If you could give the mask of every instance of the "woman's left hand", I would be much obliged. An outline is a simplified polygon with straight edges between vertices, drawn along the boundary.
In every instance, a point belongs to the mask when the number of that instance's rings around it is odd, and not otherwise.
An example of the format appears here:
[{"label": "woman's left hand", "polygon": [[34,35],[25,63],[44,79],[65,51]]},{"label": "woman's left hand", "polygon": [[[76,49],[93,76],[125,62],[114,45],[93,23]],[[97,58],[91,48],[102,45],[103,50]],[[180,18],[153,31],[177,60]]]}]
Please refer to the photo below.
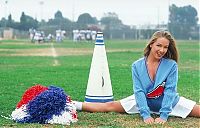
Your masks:
[{"label": "woman's left hand", "polygon": [[162,124],[164,124],[166,121],[160,118],[156,118],[155,121],[155,123]]}]

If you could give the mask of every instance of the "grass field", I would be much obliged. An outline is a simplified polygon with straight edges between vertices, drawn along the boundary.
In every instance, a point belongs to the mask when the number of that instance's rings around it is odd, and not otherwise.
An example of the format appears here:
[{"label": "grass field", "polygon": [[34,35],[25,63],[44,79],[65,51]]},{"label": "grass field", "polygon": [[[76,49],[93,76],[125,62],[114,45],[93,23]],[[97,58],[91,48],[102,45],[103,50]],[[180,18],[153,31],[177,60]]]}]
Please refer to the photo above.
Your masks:
[{"label": "grass field", "polygon": [[[94,45],[94,43],[88,42],[74,43],[68,40],[61,43],[34,44],[29,41],[23,40],[4,40],[0,42],[0,114],[8,117],[15,108],[25,90],[30,87],[36,84],[41,84],[45,86],[54,85],[61,87],[64,89],[66,93],[69,93],[73,100],[85,101],[84,99],[87,83],[92,56]],[[115,101],[133,94],[132,88],[131,69],[131,63],[141,57],[142,57],[143,51],[146,41],[122,40],[105,40],[107,55]],[[145,125],[139,115],[140,114],[131,115],[116,113],[98,113],[78,112],[78,122],[71,125],[70,127],[168,127],[172,128],[175,127],[179,128],[186,127],[200,127],[200,119],[198,118],[189,117],[185,119],[174,117],[170,117],[168,122],[164,125],[159,125],[155,124],[151,125]],[[199,71],[199,41],[177,41],[177,45],[180,54],[179,67],[179,76],[178,91],[180,95],[193,100],[199,104],[199,90],[200,84],[199,80],[200,76]],[[19,124],[7,119],[0,117],[0,127],[32,127],[30,128],[39,127],[64,127],[61,125],[57,125],[25,124]]]}]

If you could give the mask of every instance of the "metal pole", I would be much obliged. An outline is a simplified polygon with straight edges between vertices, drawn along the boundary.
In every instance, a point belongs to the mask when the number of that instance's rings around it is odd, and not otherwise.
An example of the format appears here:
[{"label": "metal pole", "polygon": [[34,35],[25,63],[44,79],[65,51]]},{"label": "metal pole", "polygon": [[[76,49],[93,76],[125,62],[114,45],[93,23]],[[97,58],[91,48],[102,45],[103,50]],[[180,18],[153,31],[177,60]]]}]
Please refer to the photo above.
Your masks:
[{"label": "metal pole", "polygon": [[43,7],[44,1],[40,1],[39,3],[41,6],[41,22],[43,19]]},{"label": "metal pole", "polygon": [[8,20],[7,13],[7,7],[8,1],[6,0],[5,3],[5,29],[7,26],[7,18]]}]

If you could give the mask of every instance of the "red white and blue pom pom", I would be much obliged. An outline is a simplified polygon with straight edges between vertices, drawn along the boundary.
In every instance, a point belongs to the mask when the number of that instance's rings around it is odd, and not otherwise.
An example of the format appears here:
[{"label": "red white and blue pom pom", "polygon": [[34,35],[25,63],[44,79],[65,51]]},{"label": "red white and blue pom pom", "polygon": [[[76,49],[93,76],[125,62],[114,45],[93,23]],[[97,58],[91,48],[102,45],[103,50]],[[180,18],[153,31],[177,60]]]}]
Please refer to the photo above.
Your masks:
[{"label": "red white and blue pom pom", "polygon": [[72,102],[69,96],[65,93],[63,89],[58,87],[52,86],[47,87],[40,85],[36,85],[34,86],[33,86],[27,90],[25,92],[22,97],[21,101],[17,104],[16,109],[12,112],[11,117],[11,118],[17,122],[22,123],[35,123],[46,124],[48,123],[53,124],[57,124],[70,125],[70,123],[78,122],[76,108]]}]

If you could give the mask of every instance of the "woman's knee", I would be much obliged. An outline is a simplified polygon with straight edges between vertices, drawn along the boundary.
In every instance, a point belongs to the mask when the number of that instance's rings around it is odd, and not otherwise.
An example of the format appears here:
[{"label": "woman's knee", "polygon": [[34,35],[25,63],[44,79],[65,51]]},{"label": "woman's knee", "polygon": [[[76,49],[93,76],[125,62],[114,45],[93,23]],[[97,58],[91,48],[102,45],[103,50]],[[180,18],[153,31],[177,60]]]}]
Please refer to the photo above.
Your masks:
[{"label": "woman's knee", "polygon": [[112,102],[106,102],[105,105],[104,110],[105,108],[105,112],[112,112],[114,109],[115,104],[114,101],[110,101]]},{"label": "woman's knee", "polygon": [[124,112],[124,110],[120,103],[121,102],[115,101],[111,101],[113,102],[106,102],[105,105],[105,112]]},{"label": "woman's knee", "polygon": [[188,115],[191,116],[196,117],[200,117],[200,105],[195,105],[192,110],[190,114]]}]

